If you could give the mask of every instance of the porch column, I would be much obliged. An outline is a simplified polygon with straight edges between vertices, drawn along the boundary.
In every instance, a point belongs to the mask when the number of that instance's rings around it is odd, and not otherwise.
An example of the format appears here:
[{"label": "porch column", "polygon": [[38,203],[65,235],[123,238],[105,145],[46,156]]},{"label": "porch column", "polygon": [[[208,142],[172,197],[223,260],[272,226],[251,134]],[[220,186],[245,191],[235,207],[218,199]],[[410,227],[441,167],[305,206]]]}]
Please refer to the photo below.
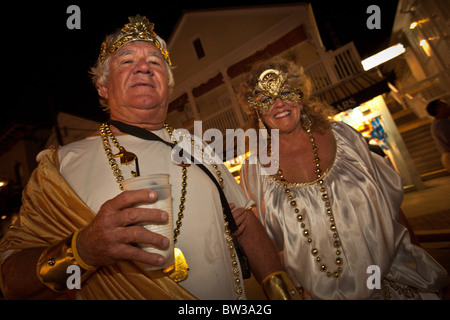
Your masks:
[{"label": "porch column", "polygon": [[245,122],[242,115],[242,111],[240,105],[233,88],[229,77],[225,68],[220,70],[222,76],[230,98],[240,128],[244,128]]},{"label": "porch column", "polygon": [[187,90],[188,100],[192,109],[194,116],[194,120],[201,120],[200,118],[200,114],[196,103],[195,101],[195,97],[194,97],[191,89],[189,90]]}]

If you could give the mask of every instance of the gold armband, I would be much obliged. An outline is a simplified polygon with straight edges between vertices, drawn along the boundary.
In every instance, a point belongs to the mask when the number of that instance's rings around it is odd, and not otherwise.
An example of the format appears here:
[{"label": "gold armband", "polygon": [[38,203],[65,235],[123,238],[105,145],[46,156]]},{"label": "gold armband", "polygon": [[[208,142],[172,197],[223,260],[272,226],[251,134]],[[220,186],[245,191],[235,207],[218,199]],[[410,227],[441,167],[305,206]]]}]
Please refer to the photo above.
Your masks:
[{"label": "gold armband", "polygon": [[286,272],[282,271],[277,271],[265,277],[261,284],[264,292],[266,296],[269,300],[304,300],[304,296],[299,292],[297,290],[289,276]]},{"label": "gold armband", "polygon": [[86,279],[95,271],[96,267],[87,265],[80,257],[76,248],[76,241],[79,230],[67,238],[62,240],[56,244],[45,249],[38,260],[36,272],[39,279],[44,285],[57,292],[61,292],[67,289],[67,279],[72,274],[68,269],[70,265],[78,266],[80,270],[80,283]]}]

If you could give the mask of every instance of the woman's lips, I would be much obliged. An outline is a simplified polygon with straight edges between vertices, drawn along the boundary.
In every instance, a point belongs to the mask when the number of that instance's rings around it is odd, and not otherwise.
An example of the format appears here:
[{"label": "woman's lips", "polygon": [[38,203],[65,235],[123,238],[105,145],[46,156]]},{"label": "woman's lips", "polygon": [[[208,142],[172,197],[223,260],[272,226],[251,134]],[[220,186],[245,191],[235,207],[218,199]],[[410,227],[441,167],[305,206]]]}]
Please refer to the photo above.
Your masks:
[{"label": "woman's lips", "polygon": [[273,118],[278,119],[285,117],[291,114],[291,111],[287,110],[285,111],[279,112],[274,115]]}]

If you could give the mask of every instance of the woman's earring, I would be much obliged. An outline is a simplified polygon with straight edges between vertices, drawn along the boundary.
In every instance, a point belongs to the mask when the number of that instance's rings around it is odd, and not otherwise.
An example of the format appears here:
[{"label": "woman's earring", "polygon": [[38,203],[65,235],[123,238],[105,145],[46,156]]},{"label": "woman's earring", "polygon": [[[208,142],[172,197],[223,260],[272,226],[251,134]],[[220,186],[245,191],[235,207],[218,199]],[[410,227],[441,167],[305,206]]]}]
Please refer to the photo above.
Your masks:
[{"label": "woman's earring", "polygon": [[266,127],[262,120],[258,117],[258,121],[259,129],[266,130],[268,129]]},{"label": "woman's earring", "polygon": [[303,110],[301,112],[301,116],[302,126],[303,126],[305,130],[309,130],[311,128],[312,124],[312,122],[309,117],[307,113]]},{"label": "woman's earring", "polygon": [[258,112],[256,112],[258,119],[258,125],[260,130],[262,130],[261,133],[262,133],[262,137],[267,140],[268,136],[268,132],[267,128],[260,117]]}]

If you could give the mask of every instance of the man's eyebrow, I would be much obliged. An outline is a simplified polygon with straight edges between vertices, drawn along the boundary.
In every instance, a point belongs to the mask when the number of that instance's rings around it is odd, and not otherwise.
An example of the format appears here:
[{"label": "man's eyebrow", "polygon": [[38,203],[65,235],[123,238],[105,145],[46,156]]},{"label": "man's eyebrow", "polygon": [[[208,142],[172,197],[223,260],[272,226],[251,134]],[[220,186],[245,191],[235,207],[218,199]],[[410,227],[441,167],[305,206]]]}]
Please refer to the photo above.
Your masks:
[{"label": "man's eyebrow", "polygon": [[149,54],[156,57],[160,58],[162,60],[164,59],[161,53],[153,51],[150,51]]},{"label": "man's eyebrow", "polygon": [[[124,55],[132,54],[136,51],[132,50],[124,50],[117,53],[117,57],[126,56]],[[148,51],[149,55],[157,57],[161,59],[163,59],[163,57],[161,53],[153,51]]]},{"label": "man's eyebrow", "polygon": [[132,50],[124,50],[117,53],[117,55],[118,57],[123,56],[125,55],[134,53],[134,51]]}]

